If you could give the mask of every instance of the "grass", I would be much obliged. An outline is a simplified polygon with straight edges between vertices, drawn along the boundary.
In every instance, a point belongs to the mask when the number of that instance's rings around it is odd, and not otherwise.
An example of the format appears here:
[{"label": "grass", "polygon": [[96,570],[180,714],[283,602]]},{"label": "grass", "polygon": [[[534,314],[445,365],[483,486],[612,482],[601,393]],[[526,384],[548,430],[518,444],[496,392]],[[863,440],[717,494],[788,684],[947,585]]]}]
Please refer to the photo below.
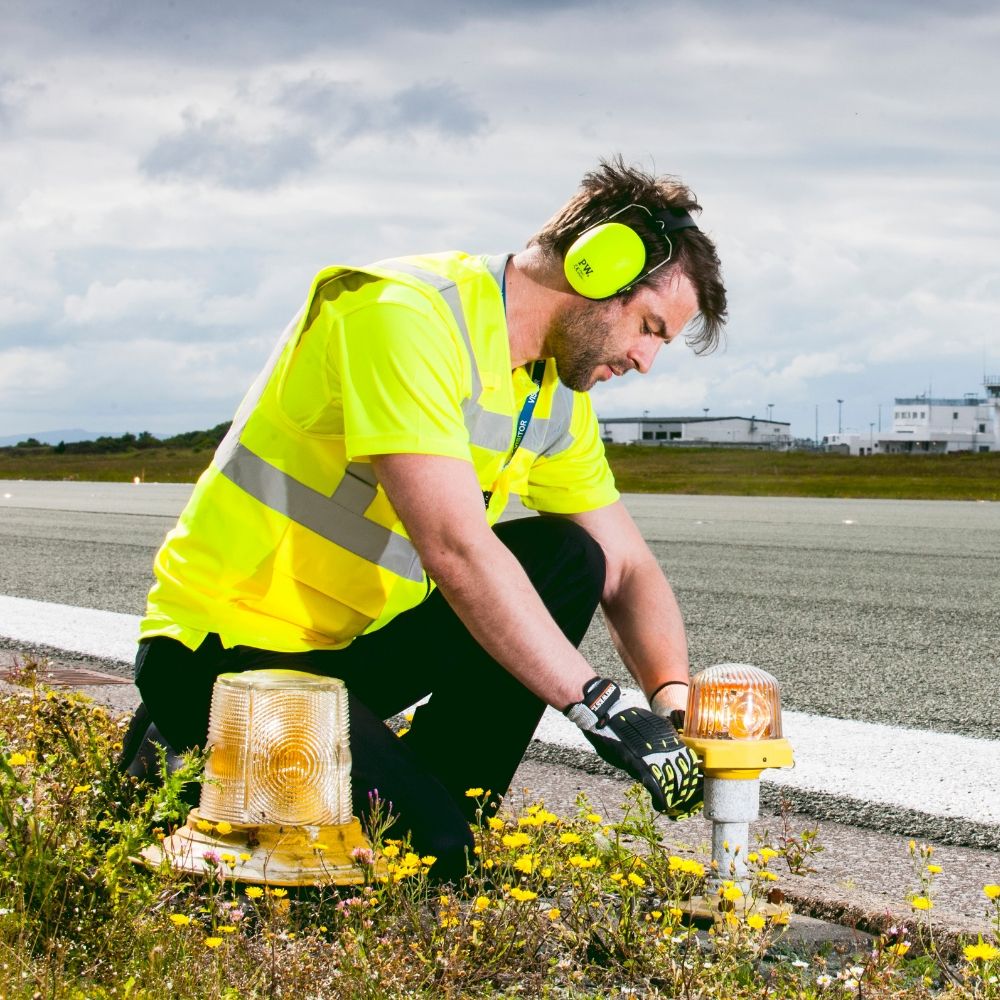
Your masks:
[{"label": "grass", "polygon": [[[911,845],[914,864],[913,919],[880,935],[864,952],[795,955],[782,948],[783,910],[758,902],[816,847],[813,840],[760,846],[748,856],[755,892],[747,898],[730,881],[711,889],[708,869],[696,856],[661,841],[645,793],[637,786],[627,795],[623,820],[609,824],[582,798],[576,816],[558,817],[538,803],[476,822],[477,858],[459,885],[434,883],[434,858],[413,855],[404,842],[382,841],[375,831],[365,884],[347,889],[329,885],[297,891],[240,882],[241,859],[223,852],[194,877],[135,865],[129,858],[185,820],[179,785],[200,766],[195,758],[157,790],[142,789],[110,767],[123,726],[85,698],[57,694],[37,684],[37,663],[24,661],[20,687],[0,696],[0,995],[11,1000],[153,1000],[157,998],[323,998],[659,997],[802,1000],[824,997],[917,998],[946,995],[961,1000],[1000,999],[1000,886],[985,887],[991,930],[987,937],[946,954],[936,945],[930,905],[938,870],[928,848]],[[685,916],[689,901],[699,899],[716,913],[715,921],[699,929]],[[468,795],[486,803],[490,791],[470,788]]]},{"label": "grass", "polygon": [[[608,457],[623,492],[765,496],[844,497],[892,499],[1000,500],[1000,453],[941,455],[895,455],[860,457],[821,453],[659,448],[620,445],[608,447]],[[0,479],[107,481],[131,481],[136,477],[149,482],[193,483],[211,459],[210,451],[175,448],[150,448],[115,454],[58,455],[48,448],[0,448]]]}]

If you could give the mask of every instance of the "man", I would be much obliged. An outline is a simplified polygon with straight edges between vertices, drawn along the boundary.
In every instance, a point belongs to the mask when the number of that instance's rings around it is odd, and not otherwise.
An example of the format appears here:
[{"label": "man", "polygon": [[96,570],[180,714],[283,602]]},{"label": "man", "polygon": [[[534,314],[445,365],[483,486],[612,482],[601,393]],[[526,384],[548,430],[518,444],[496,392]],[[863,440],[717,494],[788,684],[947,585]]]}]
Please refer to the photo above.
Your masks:
[{"label": "man", "polygon": [[[725,296],[714,246],[690,216],[701,208],[683,185],[627,167],[618,158],[584,177],[580,190],[520,253],[490,258],[451,253],[391,260],[364,268],[332,267],[317,275],[305,304],[246,397],[227,435],[158,556],[137,658],[136,681],[144,701],[127,740],[123,759],[135,775],[149,766],[151,740],[179,750],[205,743],[213,679],[221,672],[281,666],[341,677],[349,690],[355,812],[363,817],[371,792],[391,804],[396,834],[410,833],[416,851],[436,855],[438,878],[460,878],[472,843],[468,823],[478,804],[464,794],[471,786],[504,793],[547,704],[566,712],[606,759],[643,782],[660,810],[677,817],[697,809],[702,788],[696,760],[677,738],[675,725],[685,705],[688,664],[683,622],[671,588],[615,491],[587,391],[598,381],[650,368],[657,353],[701,318],[691,342],[699,351],[715,345],[725,318]],[[599,603],[622,660],[650,699],[652,710],[620,710],[617,684],[598,678],[577,648]],[[382,721],[429,695],[403,738],[396,737]],[[496,523],[512,491],[543,516]]]}]

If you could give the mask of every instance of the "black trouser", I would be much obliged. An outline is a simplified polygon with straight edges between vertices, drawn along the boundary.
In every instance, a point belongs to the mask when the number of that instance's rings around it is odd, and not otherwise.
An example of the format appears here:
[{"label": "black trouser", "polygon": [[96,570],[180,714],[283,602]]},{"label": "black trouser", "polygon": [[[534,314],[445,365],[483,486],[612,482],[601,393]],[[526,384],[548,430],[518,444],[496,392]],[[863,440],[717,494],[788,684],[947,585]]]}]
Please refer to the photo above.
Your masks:
[{"label": "black trouser", "polygon": [[[349,695],[354,811],[361,818],[369,813],[369,795],[376,791],[398,819],[389,835],[411,834],[414,851],[439,858],[433,873],[439,878],[456,878],[465,872],[465,852],[473,846],[469,826],[477,805],[464,791],[475,786],[504,795],[546,706],[480,647],[437,590],[422,604],[340,650],[282,653],[247,647],[223,648],[217,635],[209,635],[194,653],[175,640],[159,637],[141,642],[136,662],[136,682],[145,706],[164,740],[177,751],[205,744],[213,683],[219,673],[276,667],[302,670],[344,679]],[[606,565],[601,547],[581,528],[565,518],[536,517],[497,524],[495,532],[521,563],[553,618],[574,646],[583,639],[603,589]],[[430,700],[416,711],[408,733],[399,739],[382,722],[430,694]]]}]

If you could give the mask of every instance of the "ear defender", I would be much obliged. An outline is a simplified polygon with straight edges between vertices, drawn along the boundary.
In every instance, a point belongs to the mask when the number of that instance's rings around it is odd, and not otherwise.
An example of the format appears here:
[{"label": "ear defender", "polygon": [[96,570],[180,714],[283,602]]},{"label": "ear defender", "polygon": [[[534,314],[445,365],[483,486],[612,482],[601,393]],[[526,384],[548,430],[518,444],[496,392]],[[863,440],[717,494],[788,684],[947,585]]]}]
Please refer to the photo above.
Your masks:
[{"label": "ear defender", "polygon": [[[668,233],[681,229],[698,227],[686,211],[675,215],[668,209],[655,214],[643,205],[633,204],[614,213],[608,220],[584,231],[571,245],[564,258],[564,273],[569,284],[580,295],[593,300],[607,299],[621,292],[668,262],[672,258],[673,247]],[[659,228],[667,248],[667,258],[654,268],[644,272],[647,256],[645,245],[636,230],[624,224],[612,221],[617,216],[633,208],[645,211]]]},{"label": "ear defender", "polygon": [[587,230],[579,236],[569,249],[564,259],[564,271],[570,286],[582,296],[592,299],[609,298],[633,282],[643,271],[646,261],[646,251],[642,239],[634,229],[618,222],[605,222]]}]

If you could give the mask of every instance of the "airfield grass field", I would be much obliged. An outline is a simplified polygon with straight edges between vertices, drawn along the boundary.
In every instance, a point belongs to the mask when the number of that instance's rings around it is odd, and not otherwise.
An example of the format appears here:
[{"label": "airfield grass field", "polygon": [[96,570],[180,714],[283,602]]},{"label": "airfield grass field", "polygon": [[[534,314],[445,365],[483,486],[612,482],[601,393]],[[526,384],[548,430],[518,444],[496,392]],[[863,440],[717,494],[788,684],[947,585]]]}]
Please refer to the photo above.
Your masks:
[{"label": "airfield grass field", "polygon": [[[746,451],[706,448],[690,449],[631,446],[610,446],[607,454],[622,492],[716,495],[827,497],[885,499],[1000,500],[1000,453],[937,455],[890,455],[859,457],[803,451]],[[19,448],[0,448],[0,479],[105,481],[194,482],[212,457],[210,449],[146,448],[108,454],[57,454],[50,448]]]}]

